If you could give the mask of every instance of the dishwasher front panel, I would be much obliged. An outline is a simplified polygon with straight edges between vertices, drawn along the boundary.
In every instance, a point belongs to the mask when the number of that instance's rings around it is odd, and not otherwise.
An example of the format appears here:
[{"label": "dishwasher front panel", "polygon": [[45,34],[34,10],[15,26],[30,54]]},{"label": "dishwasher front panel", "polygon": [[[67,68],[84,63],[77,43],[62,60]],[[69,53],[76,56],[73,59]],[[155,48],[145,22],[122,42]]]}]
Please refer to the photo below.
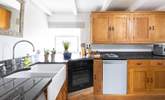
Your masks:
[{"label": "dishwasher front panel", "polygon": [[103,94],[116,94],[123,95],[127,94],[127,60],[104,60],[103,63]]}]

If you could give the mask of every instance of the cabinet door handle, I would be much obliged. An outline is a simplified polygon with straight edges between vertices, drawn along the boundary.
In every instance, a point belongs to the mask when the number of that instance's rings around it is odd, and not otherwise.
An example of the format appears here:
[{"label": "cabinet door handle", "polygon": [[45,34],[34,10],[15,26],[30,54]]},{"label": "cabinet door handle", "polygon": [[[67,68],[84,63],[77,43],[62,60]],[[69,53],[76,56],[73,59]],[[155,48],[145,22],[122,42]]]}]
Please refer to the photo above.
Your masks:
[{"label": "cabinet door handle", "polygon": [[112,31],[114,31],[115,30],[113,26],[112,27]]},{"label": "cabinet door handle", "polygon": [[110,31],[111,31],[111,26],[107,29]]},{"label": "cabinet door handle", "polygon": [[152,30],[152,28],[153,27],[149,26],[149,30]]},{"label": "cabinet door handle", "polygon": [[155,30],[155,28],[156,27],[152,26],[152,30]]},{"label": "cabinet door handle", "polygon": [[150,81],[150,83],[153,83],[153,78],[151,78]]},{"label": "cabinet door handle", "polygon": [[146,77],[146,83],[149,83],[150,82],[148,77],[147,79]]}]

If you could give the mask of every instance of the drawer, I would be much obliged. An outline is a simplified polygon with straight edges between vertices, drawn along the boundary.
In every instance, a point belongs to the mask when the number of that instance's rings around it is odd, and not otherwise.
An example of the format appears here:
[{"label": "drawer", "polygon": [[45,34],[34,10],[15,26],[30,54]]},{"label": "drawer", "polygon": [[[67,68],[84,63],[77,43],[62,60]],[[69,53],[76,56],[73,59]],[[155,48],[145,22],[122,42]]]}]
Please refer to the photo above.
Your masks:
[{"label": "drawer", "polygon": [[150,60],[150,63],[152,67],[163,67],[164,66],[165,68],[165,60]]},{"label": "drawer", "polygon": [[148,60],[129,60],[128,62],[128,66],[131,67],[148,67],[150,63],[150,61]]}]

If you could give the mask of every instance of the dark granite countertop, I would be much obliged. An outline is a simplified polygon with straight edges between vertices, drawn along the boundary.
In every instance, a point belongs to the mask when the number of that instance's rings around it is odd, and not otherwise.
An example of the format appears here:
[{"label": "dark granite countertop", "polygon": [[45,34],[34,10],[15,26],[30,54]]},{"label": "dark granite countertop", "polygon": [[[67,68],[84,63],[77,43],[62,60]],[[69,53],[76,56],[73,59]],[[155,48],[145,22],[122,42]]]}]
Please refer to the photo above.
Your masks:
[{"label": "dark granite countertop", "polygon": [[[0,77],[5,77],[11,74],[21,71],[29,70],[32,68],[28,67],[30,68],[26,68],[22,65],[18,65],[17,69],[14,69],[11,64],[7,65],[6,63],[6,67],[7,69],[5,73],[1,72],[1,69],[0,72]],[[29,66],[32,66],[38,64],[67,64],[69,60],[70,61],[74,61],[72,60],[76,61],[74,60],[80,60],[93,59],[91,56],[91,58],[85,57],[79,57],[81,58],[76,58],[68,60],[61,60],[50,62],[46,62],[42,60],[34,63]]]},{"label": "dark granite countertop", "polygon": [[[106,60],[121,60],[136,59],[165,59],[165,56],[161,56],[153,55],[152,52],[100,52],[101,55],[101,59]],[[104,54],[107,54],[110,53],[118,55],[120,57],[108,57]]]},{"label": "dark granite countertop", "polygon": [[11,78],[4,78],[0,79],[0,100],[36,100],[36,99],[47,87],[50,83],[51,82],[51,78],[26,78],[28,79],[21,78],[17,79]]}]

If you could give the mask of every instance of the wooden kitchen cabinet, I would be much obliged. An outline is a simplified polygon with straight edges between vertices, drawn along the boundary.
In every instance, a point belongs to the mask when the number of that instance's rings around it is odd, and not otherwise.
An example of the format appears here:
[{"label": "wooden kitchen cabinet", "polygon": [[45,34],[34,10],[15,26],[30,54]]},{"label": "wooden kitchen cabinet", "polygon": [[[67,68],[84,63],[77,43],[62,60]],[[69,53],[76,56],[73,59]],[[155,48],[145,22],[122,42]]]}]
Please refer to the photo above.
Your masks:
[{"label": "wooden kitchen cabinet", "polygon": [[145,60],[146,61],[142,60],[132,60],[128,61],[128,93],[143,93],[147,92],[149,87],[148,82],[149,68],[148,64],[149,66],[149,61]]},{"label": "wooden kitchen cabinet", "polygon": [[95,43],[108,43],[108,37],[109,39],[108,33],[109,35],[108,31],[109,33],[109,16],[108,18],[107,14],[101,14],[97,15],[93,15],[92,20],[92,34],[93,32],[92,37],[92,41]]},{"label": "wooden kitchen cabinet", "polygon": [[116,43],[121,44],[125,43],[126,44],[130,43],[131,44],[144,43],[148,43],[165,42],[165,27],[164,29],[165,23],[165,12],[117,12],[114,11],[110,12],[96,12],[92,13],[91,30],[92,38],[92,42],[95,44],[101,43],[102,44],[112,44]]},{"label": "wooden kitchen cabinet", "polygon": [[133,36],[133,43],[145,43],[150,42],[150,36],[153,31],[152,28],[153,15],[151,14],[143,14],[139,13],[141,14],[137,13],[139,14],[134,13],[136,14],[132,14],[132,28],[131,32]]},{"label": "wooden kitchen cabinet", "polygon": [[101,60],[94,60],[94,65],[93,69],[94,71],[93,76],[94,74],[93,78],[94,76],[94,83],[93,81],[94,85],[93,83],[94,87],[94,95],[102,95],[103,93],[103,61]]},{"label": "wooden kitchen cabinet", "polygon": [[128,63],[128,92],[129,94],[146,93],[165,93],[165,75],[165,60],[129,60]]},{"label": "wooden kitchen cabinet", "polygon": [[165,93],[165,60],[153,60],[151,64],[151,71],[152,75],[151,73],[152,76],[150,78],[150,83],[152,84],[151,87],[151,91],[155,93]]},{"label": "wooden kitchen cabinet", "polygon": [[156,14],[155,17],[155,22],[154,20],[155,23],[152,27],[152,28],[154,32],[151,37],[152,39],[152,41],[157,42],[165,42],[165,27],[164,29],[165,23],[165,13],[158,13],[160,14]]},{"label": "wooden kitchen cabinet", "polygon": [[[112,43],[126,43],[130,41],[129,38],[130,40],[129,36],[130,38],[130,33],[129,35],[130,31],[129,27],[130,23],[129,22],[130,18],[129,14],[124,14],[120,13],[122,14],[114,14],[113,17],[113,23],[111,27],[110,25],[110,31],[113,33],[111,33],[113,37]],[[110,19],[109,21],[111,21]]]},{"label": "wooden kitchen cabinet", "polygon": [[9,29],[10,25],[10,22],[11,12],[4,8],[0,7],[0,29],[5,30]]},{"label": "wooden kitchen cabinet", "polygon": [[119,13],[121,14],[112,13],[110,14],[94,14],[92,18],[92,42],[97,44],[98,43],[115,43],[122,42],[127,43],[129,38],[129,15],[127,14]]}]

